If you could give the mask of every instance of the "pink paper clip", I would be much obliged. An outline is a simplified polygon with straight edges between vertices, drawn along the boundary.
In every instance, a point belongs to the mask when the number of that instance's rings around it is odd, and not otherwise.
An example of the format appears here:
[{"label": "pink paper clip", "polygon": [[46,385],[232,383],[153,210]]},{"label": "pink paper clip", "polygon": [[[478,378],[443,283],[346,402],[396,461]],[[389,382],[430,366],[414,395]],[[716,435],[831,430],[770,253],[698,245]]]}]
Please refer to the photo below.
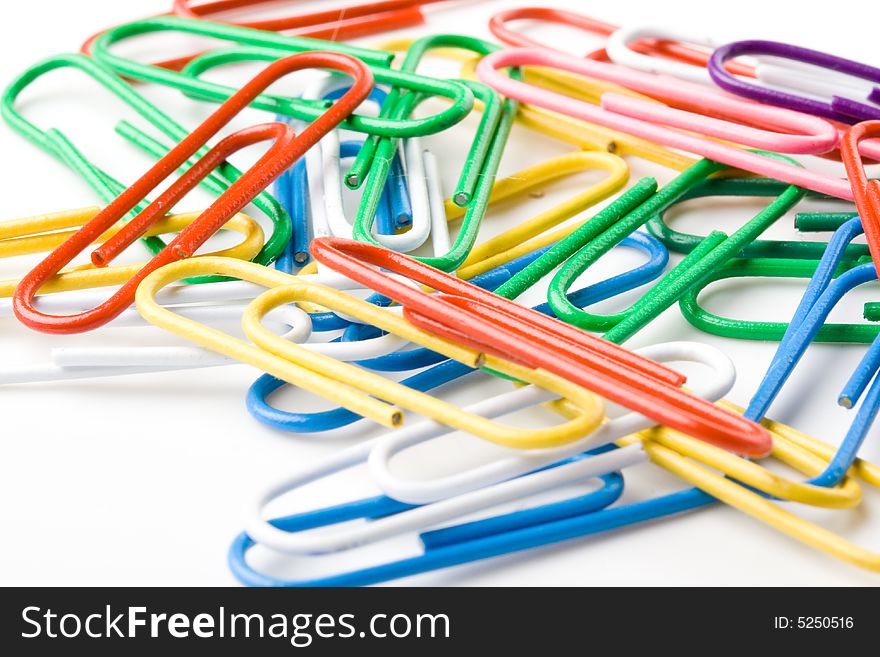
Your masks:
[{"label": "pink paper clip", "polygon": [[[729,165],[842,199],[853,200],[853,193],[848,180],[805,169],[746,150],[737,146],[793,154],[823,154],[834,150],[840,141],[837,128],[823,119],[784,109],[761,105],[731,97],[698,84],[547,50],[534,48],[514,48],[493,53],[482,60],[477,69],[478,78],[499,92],[514,99],[714,160]],[[686,107],[700,107],[706,113],[700,114],[610,92],[602,94],[600,107],[506,77],[498,71],[503,67],[543,66],[616,83],[647,95],[661,97]],[[860,143],[861,154],[872,158],[880,155],[880,145],[876,141]]]}]

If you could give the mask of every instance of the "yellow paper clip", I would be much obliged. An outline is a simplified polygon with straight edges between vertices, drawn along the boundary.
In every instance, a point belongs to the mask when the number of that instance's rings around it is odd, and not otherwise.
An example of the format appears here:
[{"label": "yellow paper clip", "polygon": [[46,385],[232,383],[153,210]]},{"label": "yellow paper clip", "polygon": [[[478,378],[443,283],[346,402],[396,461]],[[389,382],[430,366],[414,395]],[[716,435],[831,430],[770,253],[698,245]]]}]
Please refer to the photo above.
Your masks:
[{"label": "yellow paper clip", "polygon": [[[546,371],[523,367],[509,361],[474,351],[415,328],[399,315],[334,289],[252,263],[228,258],[202,257],[165,266],[150,274],[137,289],[136,303],[138,310],[151,323],[226,356],[251,365],[278,378],[328,399],[356,413],[389,427],[398,426],[404,419],[400,407],[426,416],[436,421],[500,445],[525,449],[559,446],[582,438],[600,425],[604,418],[604,402],[597,395]],[[472,367],[486,366],[518,380],[536,385],[564,397],[577,411],[573,419],[552,427],[536,429],[515,428],[464,411],[453,405],[360,368],[311,351],[270,332],[261,323],[263,316],[274,308],[288,303],[305,301],[322,305],[378,327]],[[267,287],[268,291],[252,301],[243,315],[243,328],[253,345],[181,316],[157,303],[155,296],[164,287],[180,279],[207,274],[233,277]]]}]

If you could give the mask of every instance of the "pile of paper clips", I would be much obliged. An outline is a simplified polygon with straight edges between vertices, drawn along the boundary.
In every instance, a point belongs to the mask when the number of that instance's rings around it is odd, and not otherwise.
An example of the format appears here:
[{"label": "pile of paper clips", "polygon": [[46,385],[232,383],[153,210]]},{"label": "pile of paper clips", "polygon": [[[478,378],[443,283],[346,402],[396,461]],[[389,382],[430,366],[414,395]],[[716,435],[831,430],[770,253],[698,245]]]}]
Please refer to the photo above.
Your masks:
[{"label": "pile of paper clips", "polygon": [[[29,67],[5,89],[1,115],[8,126],[82,177],[105,205],[0,222],[0,256],[48,253],[33,269],[0,285],[16,319],[37,332],[69,334],[148,322],[187,340],[192,347],[55,348],[52,363],[2,370],[2,383],[28,383],[247,363],[264,373],[246,393],[246,409],[257,421],[285,433],[319,433],[358,423],[383,425],[388,430],[266,487],[229,550],[229,567],[248,585],[366,585],[602,532],[722,502],[826,554],[880,572],[880,555],[816,525],[784,502],[847,510],[860,504],[863,485],[880,486],[880,468],[856,457],[880,405],[880,324],[826,324],[834,305],[853,287],[876,281],[880,252],[880,182],[868,178],[863,165],[880,159],[880,68],[791,44],[751,40],[718,46],[639,26],[620,28],[574,13],[543,8],[517,8],[495,15],[489,27],[499,44],[461,34],[441,34],[364,49],[341,41],[425,22],[424,0],[387,0],[336,10],[240,23],[220,22],[217,12],[260,4],[261,0],[175,1],[171,12],[106,29],[87,41],[81,53],[57,55]],[[158,161],[135,182],[122,184],[58,130],[40,128],[22,114],[18,97],[35,79],[62,66],[78,69],[139,114],[159,138],[121,122],[116,132]],[[838,398],[854,419],[839,449],[765,416],[811,342],[869,343],[870,347]],[[667,342],[632,351],[621,345],[676,303],[689,323],[708,333],[732,339],[778,341],[776,353],[745,411],[724,400],[736,377],[731,359],[707,343]],[[417,556],[327,577],[286,581],[260,571],[247,557],[254,546],[297,557],[347,551],[404,532],[417,532],[425,549]],[[789,323],[746,321],[712,314],[699,305],[702,289],[736,276],[810,279],[804,296]],[[502,447],[496,460],[424,481],[402,478],[391,465],[401,452],[457,431]],[[608,175],[567,201],[489,239],[480,224],[492,204],[526,195],[554,179],[597,168]],[[362,464],[382,495],[285,517],[267,518],[266,506],[299,487]],[[667,226],[667,213],[685,200],[709,197],[767,197],[765,208],[732,234],[691,235]],[[572,145],[571,153],[495,180],[514,123]],[[119,54],[118,43],[156,35],[221,39],[223,47],[181,58],[146,64]],[[605,48],[580,58],[536,41],[511,26],[522,19],[556,22],[607,37]],[[653,499],[620,504],[627,467],[649,460],[693,487]],[[173,88],[197,102],[217,105],[210,117],[191,132],[140,94],[144,82]],[[797,230],[834,233],[828,241],[758,239],[806,197],[843,200],[842,212],[799,213]],[[476,371],[510,380],[510,390],[462,408],[431,394]],[[461,163],[439,162],[419,139],[450,130],[475,111],[480,125]],[[581,289],[572,289],[580,276],[617,245],[644,251],[646,263]],[[291,385],[339,405],[328,412],[290,412],[271,405],[272,394]],[[582,495],[506,513],[486,513],[499,504],[586,481],[594,484]],[[272,82],[305,68],[322,70],[299,97],[264,92]],[[499,421],[505,415],[539,405],[562,416],[556,423],[531,429]],[[653,178],[630,181],[627,159],[641,158],[677,171],[662,188]],[[213,139],[247,105],[268,111],[275,119]],[[198,185],[217,197],[202,213],[170,214],[175,204]],[[646,285],[648,290],[625,312],[600,315],[589,306]],[[446,80],[418,72],[428,56],[454,59],[461,77]],[[257,61],[261,71],[241,87],[222,84],[222,68]],[[813,155],[843,162],[846,178],[829,175],[788,155]],[[139,239],[153,256],[145,265],[114,265],[114,259]],[[226,161],[233,153],[260,143],[265,148],[255,165],[243,172]],[[195,253],[221,229],[241,234],[237,245],[203,255]],[[530,309],[516,300],[548,276],[547,302]],[[714,374],[691,382],[665,362],[700,363]],[[805,480],[785,478],[761,464],[772,457],[803,474]],[[208,325],[230,317],[241,324],[245,340]],[[356,213],[346,217],[343,188],[361,191]],[[446,199],[439,172],[453,168],[460,173]],[[880,320],[880,303],[869,303],[865,317]],[[87,248],[91,264],[71,264]],[[247,208],[266,215],[260,222],[241,212]],[[607,416],[606,401],[626,410]],[[403,423],[405,412],[425,419]]]}]

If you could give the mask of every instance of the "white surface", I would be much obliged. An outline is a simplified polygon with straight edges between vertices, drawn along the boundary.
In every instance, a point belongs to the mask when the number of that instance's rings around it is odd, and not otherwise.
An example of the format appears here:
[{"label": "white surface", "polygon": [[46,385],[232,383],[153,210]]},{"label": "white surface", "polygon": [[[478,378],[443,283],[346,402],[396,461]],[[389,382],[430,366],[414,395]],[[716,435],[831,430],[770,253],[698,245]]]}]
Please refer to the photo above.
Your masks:
[{"label": "white surface", "polygon": [[[380,432],[360,427],[330,435],[290,436],[262,427],[244,411],[244,393],[258,373],[243,365],[200,370],[43,384],[5,386],[0,391],[3,432],[0,453],[0,517],[5,536],[0,554],[0,584],[222,585],[235,583],[225,564],[227,546],[244,525],[248,506],[263,487],[302,466]],[[406,580],[410,584],[459,585],[798,584],[879,585],[880,578],[811,550],[728,508],[714,508],[672,519]],[[732,6],[687,1],[656,3],[643,0],[589,5],[558,0],[551,5],[591,11],[602,20],[652,25],[725,39],[768,38],[792,41],[878,64],[875,20],[854,20],[820,2],[774,3],[745,0]],[[4,85],[24,67],[56,53],[76,50],[83,39],[104,26],[166,10],[163,0],[22,3],[2,24],[0,80]],[[113,174],[130,183],[150,162],[111,132],[116,119],[131,116],[75,73],[52,73],[23,98],[29,118],[62,129]],[[818,345],[811,348],[769,415],[836,444],[844,436],[851,414],[836,406],[836,394],[865,348],[857,345]],[[54,160],[2,126],[3,219],[91,204],[96,200],[87,187]],[[9,318],[0,319],[0,360],[5,366],[47,361],[52,347],[179,345],[175,338],[151,327],[109,329],[81,336],[53,337],[33,333]],[[734,359],[740,376],[729,399],[744,405],[757,385],[775,347],[771,344],[725,340],[698,333],[674,308],[627,344],[634,347],[669,340],[696,340],[718,345]],[[788,319],[803,287],[795,282],[723,285],[708,304],[740,317]],[[443,475],[467,458],[469,466],[496,453],[493,447],[461,435],[401,457],[401,471],[410,477]],[[797,510],[854,540],[880,550],[880,493],[866,488],[864,504],[854,511]],[[494,11],[524,3],[494,1],[430,10],[430,25],[407,34],[462,31],[489,37],[486,22]],[[580,188],[588,174],[549,186],[543,199],[500,206],[487,217],[483,234],[488,237]],[[567,151],[569,147],[517,127],[503,159],[503,175]],[[364,468],[315,486],[297,500],[302,509],[373,492]],[[450,134],[423,140],[437,153],[446,189],[450,189],[475,122],[470,119]],[[639,500],[681,486],[649,463],[627,471],[625,500]],[[144,87],[144,93],[188,127],[196,125],[211,109],[167,90]],[[757,211],[761,201],[724,201],[711,211],[712,227],[730,230]],[[355,564],[348,558],[271,562],[275,573],[301,577]],[[562,29],[542,28],[535,32],[582,53],[601,41]],[[476,393],[505,391],[502,381],[477,380],[446,395],[449,399],[472,404]],[[869,286],[851,294],[833,318],[858,320],[863,302],[877,295]],[[621,252],[607,258],[587,279],[594,280],[638,261],[637,255]],[[708,232],[702,201],[688,204],[677,225]],[[368,559],[411,553],[416,543],[410,539],[374,548]],[[323,402],[285,393],[278,402],[289,408],[324,408]],[[0,278],[21,274],[37,257],[0,263]],[[671,173],[632,159],[633,180],[648,173],[668,181]],[[861,454],[880,461],[880,441],[874,428]],[[783,221],[768,234],[777,237],[792,236],[791,221]],[[235,126],[269,118],[253,110]],[[202,206],[207,197],[195,194],[186,209]]]}]

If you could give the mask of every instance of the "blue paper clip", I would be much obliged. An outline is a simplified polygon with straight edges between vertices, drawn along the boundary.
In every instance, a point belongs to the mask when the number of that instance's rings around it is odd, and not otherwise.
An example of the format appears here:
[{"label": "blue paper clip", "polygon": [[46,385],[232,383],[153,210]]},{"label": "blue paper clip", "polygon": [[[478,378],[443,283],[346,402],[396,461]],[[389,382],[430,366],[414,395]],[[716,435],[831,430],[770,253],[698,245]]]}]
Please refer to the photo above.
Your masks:
[{"label": "blue paper clip", "polygon": [[[570,499],[426,532],[419,535],[425,549],[421,555],[378,566],[310,580],[292,581],[282,580],[256,571],[247,563],[247,552],[256,544],[245,532],[237,536],[229,549],[228,562],[235,577],[245,584],[251,586],[363,586],[525,549],[544,544],[546,528],[560,524],[568,525],[612,504],[620,498],[625,487],[621,473],[613,472],[597,477],[604,484],[598,490]],[[275,527],[288,532],[298,532],[361,519],[373,520],[406,511],[417,507],[381,495],[354,502],[289,516],[271,521]],[[604,449],[567,459],[550,467],[556,467],[608,450]]]},{"label": "blue paper clip", "polygon": [[[849,243],[863,232],[859,217],[854,217],[835,231],[769,367],[759,388],[746,411],[746,417],[759,418],[765,414],[838,301],[848,292],[858,286],[878,279],[873,263],[858,265],[833,278]],[[812,485],[835,486],[852,465],[871,425],[880,409],[880,377],[876,377],[880,359],[880,335],[871,345],[840,394],[837,402],[849,409],[867,392],[840,446],[824,472],[809,481]]]}]

